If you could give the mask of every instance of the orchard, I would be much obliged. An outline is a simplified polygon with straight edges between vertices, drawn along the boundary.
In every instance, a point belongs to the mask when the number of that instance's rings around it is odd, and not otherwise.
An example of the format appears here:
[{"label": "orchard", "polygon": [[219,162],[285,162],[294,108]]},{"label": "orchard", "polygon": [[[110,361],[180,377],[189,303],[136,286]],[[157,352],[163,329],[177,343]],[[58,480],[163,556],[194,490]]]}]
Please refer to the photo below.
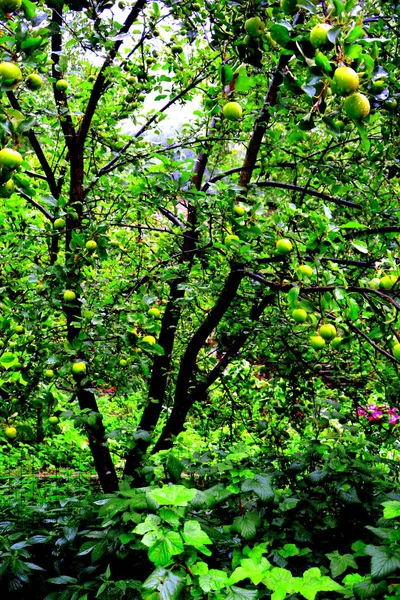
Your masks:
[{"label": "orchard", "polygon": [[[0,463],[1,467],[0,576],[7,599],[88,600],[112,598],[250,600],[258,598],[381,600],[400,597],[398,474],[400,455],[400,250],[399,185],[400,5],[395,2],[344,0],[211,1],[0,0],[0,215],[1,219],[0,378]],[[12,491],[4,472],[19,486],[18,473],[29,463],[39,481],[31,498]],[[63,473],[59,488],[50,481],[54,473]],[[81,485],[72,477],[89,477]]]}]

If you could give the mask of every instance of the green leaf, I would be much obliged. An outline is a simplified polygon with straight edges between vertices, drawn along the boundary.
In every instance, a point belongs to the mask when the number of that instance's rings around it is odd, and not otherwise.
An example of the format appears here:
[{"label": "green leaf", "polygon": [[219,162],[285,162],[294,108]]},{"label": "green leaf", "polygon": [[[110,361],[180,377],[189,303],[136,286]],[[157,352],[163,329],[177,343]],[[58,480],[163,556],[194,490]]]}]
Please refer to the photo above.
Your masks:
[{"label": "green leaf", "polygon": [[372,582],[371,578],[353,585],[353,592],[356,597],[361,600],[373,599],[374,600],[383,596],[387,589],[387,582],[383,581],[376,583]]},{"label": "green leaf", "polygon": [[270,34],[273,40],[274,40],[284,48],[291,38],[290,35],[290,26],[287,24],[273,24],[270,29]]},{"label": "green leaf", "polygon": [[358,25],[351,29],[349,33],[344,40],[346,44],[351,44],[356,40],[362,37],[364,37],[365,33],[362,27],[363,26]]},{"label": "green leaf", "polygon": [[300,581],[297,577],[295,587],[298,592],[308,600],[314,600],[318,592],[325,591],[331,591],[344,592],[343,587],[331,579],[330,577],[322,575],[319,568],[315,567],[307,570],[303,575],[302,579]]},{"label": "green leaf", "polygon": [[164,537],[160,538],[149,548],[148,553],[149,559],[157,566],[166,566],[170,561],[172,556],[183,553],[184,548],[182,539],[178,532],[173,532],[169,531]]},{"label": "green leaf", "polygon": [[203,553],[207,555],[211,555],[211,551],[204,547],[208,544],[212,544],[212,541],[206,533],[201,529],[200,524],[196,521],[193,520],[189,521],[185,521],[184,530],[182,536],[186,544],[194,547]]},{"label": "green leaf", "polygon": [[338,551],[325,555],[330,559],[330,567],[331,573],[333,578],[336,578],[346,571],[350,567],[357,569],[357,564],[353,556],[349,554],[340,555]]},{"label": "green leaf", "polygon": [[245,589],[234,586],[231,586],[230,590],[225,599],[226,600],[257,600],[259,594],[257,590],[253,590]]},{"label": "green leaf", "polygon": [[274,567],[264,578],[264,584],[270,589],[274,592],[270,598],[276,600],[284,600],[287,594],[292,594],[295,590],[295,583],[296,579],[292,575],[289,570],[282,568],[278,567]]},{"label": "green leaf", "polygon": [[386,576],[395,572],[400,568],[400,554],[393,552],[390,548],[367,545],[364,550],[365,554],[371,556],[371,574],[373,578],[380,579],[386,577]]},{"label": "green leaf", "polygon": [[353,241],[352,240],[351,245],[355,248],[360,252],[366,254],[368,254],[369,251],[366,243],[361,241]]},{"label": "green leaf", "polygon": [[215,569],[210,569],[208,573],[200,576],[199,579],[199,584],[202,590],[206,593],[213,591],[218,591],[229,586],[227,572]]},{"label": "green leaf", "polygon": [[389,519],[400,517],[400,502],[395,500],[391,500],[389,501],[383,502],[382,505],[384,506],[384,510],[383,514],[384,518]]},{"label": "green leaf", "polygon": [[178,576],[163,568],[158,568],[149,576],[143,584],[142,589],[147,590],[155,590],[157,593],[157,598],[160,600],[177,600],[185,585],[185,578]]},{"label": "green leaf", "polygon": [[315,56],[315,62],[318,67],[322,70],[328,73],[332,71],[332,67],[330,62],[326,55],[324,55],[321,51],[317,50]]},{"label": "green leaf", "polygon": [[259,559],[252,558],[248,558],[241,560],[240,564],[231,575],[229,579],[229,583],[232,584],[245,579],[250,579],[254,585],[258,585],[269,571],[270,565],[269,561],[264,557],[260,557]]},{"label": "green leaf", "polygon": [[261,524],[261,520],[259,516],[256,512],[249,512],[244,515],[236,517],[233,523],[233,528],[237,531],[246,539],[250,539],[255,536],[257,527]]},{"label": "green leaf", "polygon": [[294,287],[289,290],[287,297],[290,309],[292,309],[296,308],[300,291],[300,287]]},{"label": "green leaf", "polygon": [[[252,479],[247,479],[243,482],[241,487],[243,492],[253,491],[262,501],[267,502],[272,501],[274,497],[274,492],[271,486],[271,477],[258,475],[254,475],[256,476]],[[288,296],[292,291],[291,289]]]},{"label": "green leaf", "polygon": [[149,493],[150,497],[154,499],[159,505],[187,506],[192,499],[197,495],[197,491],[193,489],[189,489],[181,485],[173,485],[171,486],[165,485],[161,488],[155,488],[150,490]]},{"label": "green leaf", "polygon": [[78,580],[74,578],[66,575],[62,575],[54,578],[51,578],[47,579],[48,582],[53,583],[58,585],[71,584],[76,584]]}]

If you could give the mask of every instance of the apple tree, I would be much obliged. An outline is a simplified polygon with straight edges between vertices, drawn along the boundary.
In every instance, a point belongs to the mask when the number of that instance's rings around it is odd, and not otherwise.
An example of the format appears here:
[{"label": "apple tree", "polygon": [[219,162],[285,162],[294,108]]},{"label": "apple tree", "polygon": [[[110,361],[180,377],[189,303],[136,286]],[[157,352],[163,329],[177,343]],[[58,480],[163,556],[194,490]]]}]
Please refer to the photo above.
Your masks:
[{"label": "apple tree", "polygon": [[386,431],[396,424],[399,353],[392,350],[399,338],[398,191],[399,162],[397,97],[399,93],[397,44],[400,13],[395,3],[351,0],[293,1],[124,1],[0,0],[0,105],[1,287],[1,414],[5,428],[18,427],[18,418],[35,418],[37,440],[43,438],[45,416],[53,418],[62,396],[64,414],[86,430],[97,473],[105,492],[118,488],[118,477],[105,418],[99,408],[99,396],[105,388],[115,389],[122,398],[134,393],[139,400],[133,425],[125,429],[124,475],[140,485],[147,454],[171,448],[193,414],[210,411],[219,402],[218,385],[233,386],[229,367],[244,360],[260,369],[266,382],[265,401],[271,412],[278,403],[273,382],[285,382],[288,394],[280,407],[287,416],[307,410],[306,390],[335,390],[350,400],[354,419],[369,419],[368,398],[380,402],[382,414],[390,410]]}]

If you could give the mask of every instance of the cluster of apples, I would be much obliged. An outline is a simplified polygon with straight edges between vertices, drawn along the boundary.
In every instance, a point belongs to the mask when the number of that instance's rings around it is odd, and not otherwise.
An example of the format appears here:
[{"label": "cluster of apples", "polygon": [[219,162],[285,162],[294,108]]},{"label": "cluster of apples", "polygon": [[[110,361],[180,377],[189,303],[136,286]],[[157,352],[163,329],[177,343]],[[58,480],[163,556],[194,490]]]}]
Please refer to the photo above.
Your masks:
[{"label": "cluster of apples", "polygon": [[[344,112],[354,120],[361,120],[369,114],[370,110],[370,104],[368,98],[363,94],[357,91],[359,87],[360,83],[359,75],[352,68],[345,65],[339,65],[335,71],[331,83],[331,88],[334,93],[341,96],[346,96],[343,105]],[[327,23],[318,23],[311,29],[310,36],[310,41],[313,47],[317,50],[330,44],[329,36],[329,32],[333,27]]]},{"label": "cluster of apples", "polygon": [[11,148],[6,147],[0,150],[0,197],[4,198],[11,196],[15,189],[15,185],[11,174],[21,165],[23,158],[19,152]]}]

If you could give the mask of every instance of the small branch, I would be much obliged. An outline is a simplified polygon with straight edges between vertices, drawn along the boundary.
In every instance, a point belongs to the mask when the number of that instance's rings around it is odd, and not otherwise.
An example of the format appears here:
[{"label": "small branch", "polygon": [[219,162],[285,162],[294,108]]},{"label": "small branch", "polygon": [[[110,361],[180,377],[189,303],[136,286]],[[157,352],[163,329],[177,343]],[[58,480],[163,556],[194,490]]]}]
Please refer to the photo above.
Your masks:
[{"label": "small branch", "polygon": [[18,194],[45,215],[49,220],[53,222],[55,218],[54,215],[53,215],[49,212],[41,205],[28,195],[24,192],[18,188],[17,192]]},{"label": "small branch", "polygon": [[379,234],[392,233],[400,232],[400,226],[382,226],[384,227],[371,228],[367,228],[359,230],[351,230],[345,233],[343,237],[352,237],[360,235],[371,235],[379,233]]},{"label": "small branch", "polygon": [[351,323],[347,323],[347,326],[355,333],[359,335],[365,339],[368,343],[380,353],[388,358],[396,364],[400,365],[400,361],[399,361],[391,354],[386,351],[374,342],[373,340],[357,327]]},{"label": "small branch", "polygon": [[332,202],[336,204],[361,209],[360,205],[354,202],[342,199],[343,198],[333,197],[328,194],[293,184],[273,181],[264,181],[251,184],[258,187],[267,187],[285,189],[292,191],[304,193],[308,195],[314,196],[318,198]]},{"label": "small branch", "polygon": [[376,260],[372,261],[362,261],[354,260],[340,259],[329,257],[323,257],[322,259],[321,257],[321,262],[332,262],[336,264],[348,265],[355,266],[359,266],[359,267],[375,269],[377,261]]},{"label": "small branch", "polygon": [[[28,139],[33,149],[34,150],[45,175],[45,177],[39,176],[47,181],[50,191],[54,198],[58,198],[59,195],[56,182],[53,171],[44,154],[40,144],[33,130],[30,130],[27,134]],[[12,108],[21,112],[21,108],[17,99],[12,91],[6,93],[9,101]]]},{"label": "small branch", "polygon": [[164,207],[159,207],[159,211],[165,216],[175,225],[181,228],[182,229],[186,229],[185,225],[177,218],[174,214]]}]

